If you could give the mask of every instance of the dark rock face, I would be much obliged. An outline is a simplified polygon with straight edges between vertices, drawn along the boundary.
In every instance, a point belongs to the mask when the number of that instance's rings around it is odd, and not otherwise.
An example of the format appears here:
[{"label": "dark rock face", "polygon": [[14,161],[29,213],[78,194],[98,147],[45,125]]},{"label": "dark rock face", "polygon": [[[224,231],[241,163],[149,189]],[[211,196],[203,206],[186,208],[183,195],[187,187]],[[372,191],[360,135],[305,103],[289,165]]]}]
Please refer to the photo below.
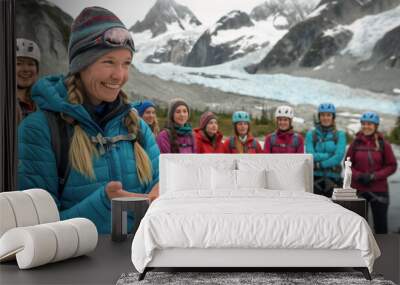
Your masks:
[{"label": "dark rock face", "polygon": [[177,3],[173,0],[158,0],[155,4],[150,10],[145,17],[143,21],[137,21],[129,30],[135,33],[140,33],[146,30],[151,30],[153,37],[155,37],[166,32],[167,30],[167,25],[175,23],[184,31],[188,27],[184,26],[188,24],[190,25],[199,26],[202,24],[191,11],[185,6],[181,5]]},{"label": "dark rock face", "polygon": [[287,29],[300,22],[304,20],[307,16],[315,7],[315,1],[304,2],[285,0],[269,0],[257,6],[251,11],[250,16],[252,20],[258,21],[265,20],[273,16],[275,20],[279,17],[282,17],[286,20],[287,24],[283,26],[275,25],[276,29],[277,28]]},{"label": "dark rock face", "polygon": [[345,47],[346,47],[353,35],[351,31],[343,30],[333,35],[322,35],[316,38],[311,46],[304,55],[302,59],[299,64],[302,67],[315,67],[320,65],[328,59],[336,54]]},{"label": "dark rock face", "polygon": [[[197,41],[188,55],[184,63],[185,66],[197,67],[206,66],[224,63],[225,62],[239,57],[244,55],[238,52],[241,47],[238,42],[244,37],[239,37],[233,41],[216,45],[212,43],[212,37],[217,37],[219,31],[236,30],[245,27],[250,27],[254,25],[250,18],[246,13],[239,11],[233,11],[223,17],[211,28],[205,31]],[[250,47],[245,52],[253,51],[256,47]]]},{"label": "dark rock face", "polygon": [[379,13],[397,6],[400,2],[399,0],[322,0],[316,9],[320,13],[312,14],[305,20],[293,26],[290,30],[274,47],[258,65],[248,69],[258,73],[268,72],[276,68],[283,68],[291,66],[312,67],[320,64],[330,57],[338,53],[351,39],[350,33],[346,32],[340,33],[333,38],[325,37],[324,32],[329,29],[333,29],[339,25],[347,25],[360,18],[367,15]]},{"label": "dark rock face", "polygon": [[16,0],[16,33],[17,37],[26,38],[34,41],[39,45],[41,52],[41,56],[40,71],[41,75],[60,73],[67,73],[68,69],[68,45],[70,32],[70,28],[73,18],[57,7],[44,0]]},{"label": "dark rock face", "polygon": [[325,27],[332,27],[332,23],[328,20],[317,18],[318,19],[313,18],[305,22],[302,22],[293,27],[288,34],[283,37],[274,47],[271,51],[258,65],[255,71],[259,73],[259,70],[267,70],[274,67],[287,67],[295,62],[304,54],[308,51],[318,37],[321,36],[321,29]]},{"label": "dark rock face", "polygon": [[254,25],[249,16],[245,13],[241,11],[232,11],[227,15],[218,20],[214,27],[215,28],[209,32],[213,35],[217,35],[218,31],[224,30],[227,30],[238,29],[242,27],[247,27],[254,26]]},{"label": "dark rock face", "polygon": [[159,49],[155,51],[155,53],[149,56],[145,60],[145,62],[150,63],[157,63],[157,64],[165,62],[171,62],[178,65],[182,65],[185,59],[185,58],[192,46],[188,41],[184,40],[177,39],[173,39],[168,41],[166,45]]},{"label": "dark rock face", "polygon": [[383,38],[378,41],[373,50],[372,54],[371,59],[361,65],[383,65],[387,68],[393,68],[400,69],[400,25],[385,34]]}]

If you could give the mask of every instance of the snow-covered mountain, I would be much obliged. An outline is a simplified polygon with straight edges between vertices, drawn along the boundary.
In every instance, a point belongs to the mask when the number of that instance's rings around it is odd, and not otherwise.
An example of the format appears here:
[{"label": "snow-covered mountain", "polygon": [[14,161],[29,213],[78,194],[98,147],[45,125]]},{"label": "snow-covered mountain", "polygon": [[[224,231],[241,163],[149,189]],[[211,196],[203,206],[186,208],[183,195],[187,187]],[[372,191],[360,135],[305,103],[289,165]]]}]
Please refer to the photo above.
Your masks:
[{"label": "snow-covered mountain", "polygon": [[139,51],[138,56],[146,62],[157,64],[164,62],[170,62],[181,65],[197,40],[205,28],[189,8],[178,3],[173,0],[157,0],[141,22],[138,22],[130,28],[136,45]]},{"label": "snow-covered mountain", "polygon": [[[146,62],[153,63],[171,62],[180,65],[198,67],[219,64],[238,58],[267,46],[272,47],[288,30],[291,26],[300,21],[315,7],[319,0],[285,0],[281,1],[273,0],[266,0],[264,4],[255,7],[249,15],[242,11],[232,11],[222,17],[210,27],[200,25],[186,25],[184,29],[178,24],[180,20],[176,20],[176,13],[166,13],[161,11],[174,11],[181,6],[172,0],[159,0],[150,10],[143,21],[135,24],[131,29],[139,48],[143,44],[148,45],[148,39],[156,39],[157,48],[152,48],[152,53],[145,51],[147,55]],[[191,15],[190,19],[197,19],[188,8],[184,7],[187,15]],[[137,41],[146,38],[146,42]],[[164,38],[164,42],[160,41],[160,37]],[[174,34],[173,39],[168,35]],[[188,31],[193,31],[191,36]],[[203,31],[199,36],[198,31]]]},{"label": "snow-covered mountain", "polygon": [[319,0],[300,1],[286,0],[267,0],[262,4],[254,8],[249,15],[241,11],[233,11],[224,16],[208,29],[203,34],[195,44],[184,62],[185,66],[197,67],[214,65],[223,63],[238,58],[267,46],[273,46],[288,31],[290,27],[302,20],[314,9]]},{"label": "snow-covered mountain", "polygon": [[171,29],[179,29],[183,31],[190,30],[196,27],[201,25],[201,23],[197,18],[190,10],[189,8],[178,3],[173,0],[157,0],[153,7],[150,10],[145,17],[143,21],[138,21],[129,29],[134,33],[140,33],[150,29],[153,38],[164,33]]},{"label": "snow-covered mountain", "polygon": [[[212,26],[204,32],[194,45],[187,57],[184,63],[185,66],[206,66],[218,64],[237,58],[245,54],[253,51],[259,47],[258,41],[254,41],[255,31],[255,25],[247,14],[241,11],[232,11],[220,19]],[[245,34],[244,31],[248,31],[252,33]],[[266,39],[260,40],[266,42]]]},{"label": "snow-covered mountain", "polygon": [[313,12],[303,21],[293,26],[290,30],[257,65],[251,65],[246,69],[251,73],[274,73],[278,72],[318,78],[345,84],[354,87],[359,87],[379,92],[393,93],[392,90],[398,88],[395,78],[400,75],[400,70],[396,63],[398,52],[396,53],[398,35],[395,28],[400,26],[400,0],[323,0]]},{"label": "snow-covered mountain", "polygon": [[[367,69],[370,64],[379,64],[365,60],[376,55],[381,65],[385,64],[398,65],[397,56],[399,52],[398,38],[400,32],[395,28],[400,18],[396,6],[400,0],[322,0],[314,10],[306,9],[307,15],[298,16],[299,23],[284,25],[285,20],[277,20],[282,13],[276,9],[269,12],[261,6],[254,8],[250,15],[240,11],[233,11],[222,17],[211,27],[199,26],[192,30],[170,29],[155,38],[150,31],[133,34],[139,50],[134,61],[135,66],[140,72],[160,78],[190,85],[197,84],[227,92],[235,93],[274,100],[283,100],[293,104],[307,104],[316,105],[323,101],[330,101],[342,108],[350,106],[363,110],[370,109],[386,114],[396,115],[400,113],[400,106],[398,100],[389,96],[391,92],[373,89],[381,84],[391,86],[398,81],[398,74],[390,75],[384,74],[378,81],[379,73],[371,80],[363,82],[357,79],[350,85],[352,78],[357,78],[357,72],[338,74],[331,71],[342,66],[350,66],[349,70],[353,71],[354,67]],[[282,3],[299,3],[303,1],[282,1]],[[257,72],[257,74],[247,73],[249,69]],[[343,61],[348,58],[353,58],[349,63]],[[341,77],[347,77],[347,81],[341,81]],[[370,84],[373,88],[365,88]],[[400,90],[399,86],[392,90]],[[266,4],[274,3],[270,0]],[[264,17],[260,11],[264,11]]]},{"label": "snow-covered mountain", "polygon": [[263,3],[257,6],[251,11],[250,16],[252,20],[258,21],[262,21],[272,17],[272,21],[275,27],[278,28],[288,29],[299,22],[304,20],[311,11],[316,7],[320,0],[295,0],[297,1],[289,0],[268,0]]}]

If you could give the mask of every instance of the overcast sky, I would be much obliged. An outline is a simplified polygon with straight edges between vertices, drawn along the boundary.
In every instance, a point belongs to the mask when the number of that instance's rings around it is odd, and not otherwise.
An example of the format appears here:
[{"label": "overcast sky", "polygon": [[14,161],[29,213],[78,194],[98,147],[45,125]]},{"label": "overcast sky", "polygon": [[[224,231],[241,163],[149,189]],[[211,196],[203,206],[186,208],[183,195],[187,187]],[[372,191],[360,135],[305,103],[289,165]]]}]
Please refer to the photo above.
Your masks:
[{"label": "overcast sky", "polygon": [[[75,18],[84,7],[93,6],[100,6],[108,9],[115,13],[129,29],[137,20],[143,20],[143,19],[149,10],[157,0],[47,0],[59,6],[63,10]],[[257,5],[264,2],[266,0],[181,0],[175,0],[179,3],[188,7],[204,25],[211,25],[217,21],[220,17],[233,10],[240,10],[248,13]]]}]

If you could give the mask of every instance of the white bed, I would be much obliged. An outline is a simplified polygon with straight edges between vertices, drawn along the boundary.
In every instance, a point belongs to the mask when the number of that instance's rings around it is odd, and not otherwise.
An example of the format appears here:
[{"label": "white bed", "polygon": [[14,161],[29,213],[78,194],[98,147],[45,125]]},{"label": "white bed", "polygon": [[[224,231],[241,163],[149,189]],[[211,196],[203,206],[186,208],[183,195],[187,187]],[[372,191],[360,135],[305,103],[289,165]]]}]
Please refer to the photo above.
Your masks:
[{"label": "white bed", "polygon": [[[160,164],[160,198],[153,202],[141,223],[132,243],[132,260],[136,269],[144,275],[149,268],[160,267],[307,267],[345,267],[364,268],[363,273],[368,277],[380,252],[367,222],[360,216],[332,202],[328,198],[312,194],[312,159],[310,155],[169,155],[161,155]],[[229,181],[230,176],[235,182]]]}]

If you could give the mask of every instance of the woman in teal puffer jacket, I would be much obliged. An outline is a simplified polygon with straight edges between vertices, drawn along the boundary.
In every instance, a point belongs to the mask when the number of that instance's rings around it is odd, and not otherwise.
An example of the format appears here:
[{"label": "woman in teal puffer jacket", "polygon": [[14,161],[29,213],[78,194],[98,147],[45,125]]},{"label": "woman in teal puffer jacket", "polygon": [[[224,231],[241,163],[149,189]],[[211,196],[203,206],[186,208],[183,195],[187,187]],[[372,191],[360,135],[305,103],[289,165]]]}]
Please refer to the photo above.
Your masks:
[{"label": "woman in teal puffer jacket", "polygon": [[336,109],[334,105],[330,103],[322,103],[318,109],[318,117],[319,121],[314,129],[307,132],[306,137],[306,153],[309,153],[313,155],[314,163],[314,193],[330,197],[332,196],[333,188],[342,186],[342,180],[341,176],[342,168],[342,161],[345,153],[346,145],[346,136],[344,132],[336,129],[335,123]]},{"label": "woman in teal puffer jacket", "polygon": [[[158,194],[158,166],[159,150],[149,127],[141,120],[128,102],[126,95],[121,89],[128,78],[128,72],[134,50],[133,41],[129,32],[117,17],[108,10],[98,7],[90,7],[83,10],[73,23],[69,47],[69,73],[67,77],[55,76],[43,78],[33,87],[32,96],[40,109],[23,121],[18,130],[18,149],[19,153],[18,186],[20,190],[31,188],[43,188],[51,193],[59,209],[61,219],[84,217],[93,221],[100,233],[109,233],[111,229],[110,199],[118,197],[148,197],[153,200]],[[61,194],[59,187],[59,177],[57,169],[56,156],[52,146],[51,133],[45,112],[52,112],[59,114],[73,134],[70,141],[68,160],[60,163],[70,164],[70,171]],[[134,221],[130,215],[129,226]]]}]

